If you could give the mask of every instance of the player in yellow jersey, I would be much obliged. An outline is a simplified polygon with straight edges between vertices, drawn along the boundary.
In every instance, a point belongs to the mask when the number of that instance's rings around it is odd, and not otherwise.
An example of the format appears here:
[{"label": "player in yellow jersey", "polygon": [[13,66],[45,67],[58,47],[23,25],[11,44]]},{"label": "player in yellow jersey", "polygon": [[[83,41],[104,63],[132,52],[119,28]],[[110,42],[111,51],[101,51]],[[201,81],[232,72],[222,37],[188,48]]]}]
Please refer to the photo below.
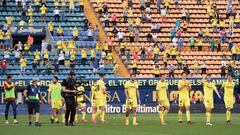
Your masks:
[{"label": "player in yellow jersey", "polygon": [[227,77],[227,81],[223,82],[221,89],[221,91],[224,91],[224,101],[226,109],[226,120],[227,124],[231,124],[230,120],[231,118],[231,110],[233,107],[234,101],[235,103],[234,93],[234,89],[235,83],[233,81],[231,74],[228,74]]},{"label": "player in yellow jersey", "polygon": [[214,107],[213,92],[214,90],[220,100],[221,98],[221,97],[214,83],[213,81],[212,83],[211,75],[209,74],[207,74],[207,76],[203,78],[201,82],[203,86],[204,92],[204,103],[206,111],[206,125],[208,126],[212,126],[211,119],[211,114],[212,110]]},{"label": "player in yellow jersey", "polygon": [[91,94],[90,98],[91,102],[92,116],[92,122],[95,118],[95,117],[97,110],[96,102],[97,90],[96,92],[97,88],[96,90],[97,85],[96,84],[96,79],[93,83],[93,85],[91,85]]},{"label": "player in yellow jersey", "polygon": [[96,113],[95,118],[92,119],[92,123],[96,123],[96,119],[100,114],[100,120],[102,124],[106,123],[105,117],[106,105],[106,93],[107,95],[106,90],[107,90],[104,82],[104,75],[102,74],[99,75],[99,80],[97,82],[96,89],[97,93],[96,94],[96,105],[98,109]]},{"label": "player in yellow jersey", "polygon": [[58,118],[58,114],[62,105],[61,87],[61,85],[58,81],[58,77],[56,76],[54,76],[52,80],[52,82],[49,86],[48,93],[49,97],[48,95],[48,102],[52,107],[53,111],[53,115],[51,119],[51,120],[52,125],[55,121],[55,123],[59,123]]},{"label": "player in yellow jersey", "polygon": [[43,6],[40,8],[41,12],[41,22],[46,21],[45,18],[46,18],[47,8],[44,3]]},{"label": "player in yellow jersey", "polygon": [[86,123],[87,122],[86,115],[86,95],[84,86],[82,85],[85,85],[81,82],[77,87],[77,104],[78,106],[76,110],[75,121],[77,124],[78,122],[78,113],[77,113],[80,108],[82,112],[82,119],[81,119],[83,123]]},{"label": "player in yellow jersey", "polygon": [[164,122],[164,118],[166,115],[170,110],[169,98],[167,97],[169,97],[168,86],[168,82],[164,79],[167,77],[163,74],[160,74],[160,80],[157,84],[156,89],[156,95],[157,101],[159,108],[160,114],[159,112],[160,122],[162,125],[166,125],[165,120]]},{"label": "player in yellow jersey", "polygon": [[187,121],[188,124],[192,124],[190,116],[190,102],[189,91],[191,90],[191,86],[190,82],[185,79],[187,79],[187,75],[186,72],[183,72],[182,75],[182,80],[179,80],[178,84],[179,94],[179,112],[178,110],[179,123],[182,123],[182,111],[185,106],[186,111],[186,115]]},{"label": "player in yellow jersey", "polygon": [[141,104],[139,91],[138,88],[139,88],[138,83],[135,79],[135,74],[131,74],[130,76],[130,80],[129,80],[126,82],[124,87],[125,87],[126,106],[126,116],[125,125],[129,125],[129,115],[132,108],[133,112],[133,125],[135,126],[139,125],[138,124],[136,120],[138,103],[139,104]]}]

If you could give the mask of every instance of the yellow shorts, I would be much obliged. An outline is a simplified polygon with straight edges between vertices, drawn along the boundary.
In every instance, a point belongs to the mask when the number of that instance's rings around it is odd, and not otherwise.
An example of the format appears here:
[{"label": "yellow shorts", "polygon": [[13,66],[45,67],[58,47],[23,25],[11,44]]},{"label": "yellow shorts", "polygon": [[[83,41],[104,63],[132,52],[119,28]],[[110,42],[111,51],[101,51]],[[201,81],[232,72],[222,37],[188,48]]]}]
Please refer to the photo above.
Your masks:
[{"label": "yellow shorts", "polygon": [[213,110],[214,106],[214,102],[213,99],[204,99],[204,102],[205,108],[212,108]]},{"label": "yellow shorts", "polygon": [[168,99],[159,99],[159,107],[166,107],[170,106],[169,101]]},{"label": "yellow shorts", "polygon": [[82,108],[86,107],[86,103],[84,102],[79,101],[77,102],[78,106],[78,107]]},{"label": "yellow shorts", "polygon": [[60,109],[62,105],[62,101],[61,100],[57,101],[56,100],[52,100],[51,103],[52,108],[55,109]]},{"label": "yellow shorts", "polygon": [[224,98],[225,108],[231,108],[232,109],[233,108],[234,100],[235,99],[229,98]]},{"label": "yellow shorts", "polygon": [[187,107],[185,106],[189,107],[188,106],[190,107],[190,98],[179,98],[179,107],[185,107],[183,106]]},{"label": "yellow shorts", "polygon": [[106,107],[106,98],[99,98],[101,99],[97,99],[96,102],[96,107],[102,107],[102,106]]},{"label": "yellow shorts", "polygon": [[131,101],[127,100],[126,101],[126,108],[130,108],[128,109],[133,108],[137,108],[138,104],[137,103],[137,99],[135,98],[136,99],[131,99]]},{"label": "yellow shorts", "polygon": [[91,100],[91,107],[97,107],[97,105],[96,100]]}]

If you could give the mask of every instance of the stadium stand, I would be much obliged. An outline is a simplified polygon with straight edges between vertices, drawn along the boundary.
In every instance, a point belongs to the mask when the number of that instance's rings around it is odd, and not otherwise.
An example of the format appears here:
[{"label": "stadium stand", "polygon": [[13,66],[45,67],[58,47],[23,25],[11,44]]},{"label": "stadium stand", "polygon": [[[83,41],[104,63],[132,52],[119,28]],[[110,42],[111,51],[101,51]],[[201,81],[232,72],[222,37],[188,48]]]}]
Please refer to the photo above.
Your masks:
[{"label": "stadium stand", "polygon": [[[29,2],[25,11],[22,10],[24,3],[18,6],[14,1],[7,2],[6,9],[0,12],[0,18],[3,34],[3,39],[1,39],[1,46],[2,48],[0,52],[1,67],[5,66],[7,61],[6,71],[2,68],[1,76],[4,77],[6,74],[13,75],[13,78],[26,78],[30,79],[34,77],[39,77],[50,78],[54,74],[58,74],[61,79],[70,72],[68,71],[74,67],[76,74],[87,77],[96,77],[97,71],[106,74],[106,77],[117,77],[113,73],[114,68],[111,53],[101,49],[101,46],[96,47],[97,32],[97,28],[92,28],[85,16],[84,12],[80,11],[77,0],[74,4],[75,5],[74,12],[68,12],[70,3],[67,1],[63,2],[50,0],[44,1],[37,1],[34,3]],[[46,33],[46,37],[39,41],[38,42],[38,37],[34,37],[34,44],[29,47],[27,52],[23,51],[16,61],[15,55],[18,55],[17,47],[18,41],[12,37],[10,42],[4,37],[9,29],[9,32],[12,25],[18,27],[22,21],[26,20],[23,26],[42,27],[47,28]],[[21,64],[19,64],[20,57],[22,58],[23,55],[26,59],[26,67],[24,65],[25,73],[21,73]],[[41,8],[43,4],[47,8],[45,17],[44,18]],[[61,52],[62,50],[66,53],[63,54],[64,64],[60,63]],[[48,46],[45,52],[41,46],[45,42],[50,45]],[[83,55],[86,55],[86,62],[83,63]],[[38,57],[36,66],[33,61]],[[59,14],[59,20],[56,20],[56,14]],[[93,55],[96,55],[95,60],[91,59]],[[59,34],[62,29],[63,35],[59,35]],[[22,43],[28,42],[26,38]],[[40,7],[40,11],[35,11]],[[59,73],[55,72],[59,68]],[[25,45],[21,46],[25,49]],[[34,64],[37,68],[34,69]],[[9,44],[13,42],[12,46]],[[40,51],[36,51],[37,48]],[[32,11],[32,18],[31,14]]]},{"label": "stadium stand", "polygon": [[[237,27],[239,22],[239,7],[237,1],[233,1],[232,6],[227,6],[228,2],[227,0],[219,1],[206,1],[200,4],[196,4],[196,1],[188,0],[180,0],[177,6],[175,5],[173,0],[158,0],[163,3],[157,3],[157,1],[145,0],[110,0],[106,1],[98,0],[90,0],[107,34],[113,42],[112,44],[118,52],[123,52],[119,54],[122,60],[124,61],[130,72],[137,66],[137,77],[146,77],[150,78],[160,73],[170,74],[171,69],[175,68],[174,73],[175,77],[181,77],[182,69],[177,69],[178,63],[182,65],[188,65],[183,70],[188,72],[189,70],[192,77],[196,78],[201,77],[205,72],[212,74],[212,77],[223,77],[226,72],[232,73],[235,68],[239,68],[240,66],[239,58],[237,59],[233,58],[234,54],[239,56],[240,52],[239,44],[240,42],[239,27]],[[195,39],[193,43],[194,47],[191,48],[191,36]],[[154,49],[155,44],[159,49],[164,48],[166,49],[161,51]],[[157,55],[159,60],[154,59],[154,51]],[[204,41],[205,37],[209,37],[210,40]],[[160,31],[153,31],[160,27]],[[216,25],[217,31],[216,33],[214,29]],[[174,68],[170,68],[171,63]],[[203,69],[202,73],[198,70]],[[217,20],[217,24],[215,25],[215,20]],[[234,15],[235,18],[229,17]],[[147,56],[146,60],[142,59]],[[156,6],[160,4],[160,8]],[[167,11],[163,10],[167,7]],[[183,40],[181,44],[180,38]],[[231,8],[231,11],[227,8]],[[171,57],[174,56],[178,58]]]}]

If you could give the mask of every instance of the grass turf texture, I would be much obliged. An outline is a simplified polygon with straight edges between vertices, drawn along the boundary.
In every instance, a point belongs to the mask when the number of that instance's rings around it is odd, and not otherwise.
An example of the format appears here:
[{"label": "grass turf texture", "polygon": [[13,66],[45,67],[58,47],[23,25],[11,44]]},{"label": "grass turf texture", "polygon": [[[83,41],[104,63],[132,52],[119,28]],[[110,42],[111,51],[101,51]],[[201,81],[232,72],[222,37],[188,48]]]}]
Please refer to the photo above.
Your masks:
[{"label": "grass turf texture", "polygon": [[[125,118],[123,114],[109,115],[105,115],[108,123],[104,125],[98,123],[94,125],[89,121],[85,124],[81,123],[77,124],[73,127],[65,127],[63,123],[57,124],[50,124],[50,115],[42,115],[40,119],[42,126],[40,127],[29,127],[27,124],[27,116],[22,115],[18,117],[19,124],[15,125],[11,124],[13,118],[9,119],[10,125],[5,125],[3,122],[3,116],[1,119],[2,123],[0,125],[0,133],[3,135],[15,135],[13,134],[22,135],[26,135],[30,134],[39,135],[69,135],[67,134],[76,135],[144,135],[148,134],[153,135],[216,135],[224,135],[228,134],[231,135],[239,133],[240,122],[240,118],[239,114],[232,114],[232,125],[225,125],[225,114],[212,114],[212,122],[214,125],[210,127],[205,125],[205,114],[191,114],[191,118],[194,123],[193,125],[188,125],[185,121],[181,124],[178,123],[178,115],[174,113],[169,113],[166,118],[167,125],[163,126],[159,123],[159,114],[139,114],[137,118],[139,125],[137,126],[131,126],[133,125],[124,126]],[[132,117],[130,117],[130,122],[132,122]],[[90,119],[90,115],[88,115],[88,120]],[[185,120],[185,117],[182,118]]]}]

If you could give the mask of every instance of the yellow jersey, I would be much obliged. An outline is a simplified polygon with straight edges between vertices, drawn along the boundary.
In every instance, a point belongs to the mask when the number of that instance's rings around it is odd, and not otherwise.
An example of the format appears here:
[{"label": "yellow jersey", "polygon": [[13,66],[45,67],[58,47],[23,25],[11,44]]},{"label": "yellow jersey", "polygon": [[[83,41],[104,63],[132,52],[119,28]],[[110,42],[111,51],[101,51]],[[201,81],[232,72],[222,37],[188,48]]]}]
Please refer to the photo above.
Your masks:
[{"label": "yellow jersey", "polygon": [[222,86],[224,89],[224,98],[226,98],[233,99],[234,97],[234,88],[235,84],[232,80],[232,82],[224,81],[226,82],[223,82]]},{"label": "yellow jersey", "polygon": [[128,93],[129,98],[134,99],[138,98],[137,97],[137,94],[136,94],[139,87],[138,83],[135,79],[134,81],[130,80],[126,82],[125,85],[126,86],[124,86]]},{"label": "yellow jersey", "polygon": [[216,90],[216,85],[212,82],[205,82],[207,81],[203,82],[204,95],[204,99],[209,99],[209,100],[213,99],[213,92],[215,88]]},{"label": "yellow jersey", "polygon": [[155,47],[153,50],[154,54],[159,54],[159,50],[160,52],[159,48]]},{"label": "yellow jersey", "polygon": [[79,86],[78,88],[77,86],[77,90],[79,94],[77,97],[77,102],[82,102],[86,99],[84,99],[85,93],[85,88],[83,86]]},{"label": "yellow jersey", "polygon": [[168,82],[166,81],[162,82],[161,80],[157,83],[156,90],[158,93],[158,98],[161,99],[167,99],[168,98],[167,94],[168,86]]},{"label": "yellow jersey", "polygon": [[47,10],[48,9],[44,6],[40,8],[41,12],[42,15],[46,14]]},{"label": "yellow jersey", "polygon": [[11,37],[11,32],[9,31],[8,30],[5,34],[5,39],[8,39],[8,41]]},{"label": "yellow jersey", "polygon": [[0,31],[0,40],[3,40],[4,38],[4,32]]},{"label": "yellow jersey", "polygon": [[48,28],[51,33],[54,29],[54,24],[55,23],[51,22],[48,24]]},{"label": "yellow jersey", "polygon": [[104,92],[106,89],[106,88],[105,84],[103,80],[98,80],[97,82],[96,89],[97,93],[96,94],[96,98],[99,99],[106,98],[106,94],[104,94]]},{"label": "yellow jersey", "polygon": [[97,95],[96,86],[94,85],[92,86],[91,87],[91,101],[96,100],[96,93]]},{"label": "yellow jersey", "polygon": [[191,88],[190,82],[189,84],[189,81],[185,80],[186,81],[180,80],[179,80],[178,84],[179,94],[179,98],[189,98],[189,91],[187,87],[184,87],[180,90],[179,88],[185,85],[190,85]]},{"label": "yellow jersey", "polygon": [[25,67],[27,64],[27,60],[25,58],[21,58],[20,61],[20,67]]}]

